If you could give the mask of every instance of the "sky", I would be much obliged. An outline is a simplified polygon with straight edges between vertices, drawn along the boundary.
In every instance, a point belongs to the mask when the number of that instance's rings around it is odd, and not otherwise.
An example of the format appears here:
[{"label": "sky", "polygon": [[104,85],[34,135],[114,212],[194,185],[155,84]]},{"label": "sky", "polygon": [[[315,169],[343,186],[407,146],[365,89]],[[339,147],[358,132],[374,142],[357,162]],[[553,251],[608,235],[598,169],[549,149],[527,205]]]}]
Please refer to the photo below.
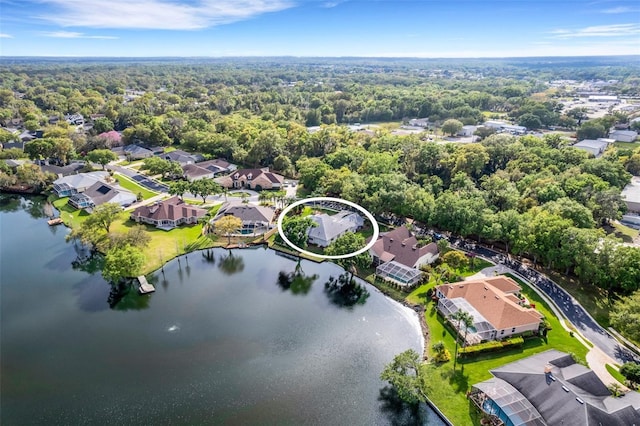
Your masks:
[{"label": "sky", "polygon": [[640,2],[607,0],[503,0],[495,1],[473,0],[128,0],[0,0],[0,56],[157,57],[168,56],[191,57],[268,56],[337,57],[342,56],[452,58],[487,57],[640,55]]}]

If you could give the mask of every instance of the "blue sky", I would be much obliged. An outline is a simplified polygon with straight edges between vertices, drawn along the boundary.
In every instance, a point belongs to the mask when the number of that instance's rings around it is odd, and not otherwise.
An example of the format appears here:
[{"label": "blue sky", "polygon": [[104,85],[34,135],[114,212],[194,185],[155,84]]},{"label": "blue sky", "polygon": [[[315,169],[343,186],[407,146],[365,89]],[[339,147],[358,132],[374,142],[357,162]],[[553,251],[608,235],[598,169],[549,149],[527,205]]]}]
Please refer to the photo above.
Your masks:
[{"label": "blue sky", "polygon": [[0,56],[275,56],[280,55],[305,56],[460,57],[570,56],[640,54],[640,1],[578,0],[509,0],[493,1],[471,0],[219,0],[0,0]]}]

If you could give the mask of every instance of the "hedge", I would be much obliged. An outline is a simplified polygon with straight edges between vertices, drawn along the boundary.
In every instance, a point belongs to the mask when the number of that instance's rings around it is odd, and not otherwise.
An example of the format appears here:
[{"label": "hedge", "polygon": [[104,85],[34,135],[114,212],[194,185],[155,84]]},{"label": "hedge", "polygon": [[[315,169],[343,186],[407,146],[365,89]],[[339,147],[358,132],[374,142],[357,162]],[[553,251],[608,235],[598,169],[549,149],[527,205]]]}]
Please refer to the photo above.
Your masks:
[{"label": "hedge", "polygon": [[524,337],[516,337],[514,338],[508,339],[501,341],[490,341],[483,343],[475,345],[464,347],[459,350],[459,353],[461,356],[466,355],[474,355],[485,352],[495,351],[522,346],[524,342]]}]

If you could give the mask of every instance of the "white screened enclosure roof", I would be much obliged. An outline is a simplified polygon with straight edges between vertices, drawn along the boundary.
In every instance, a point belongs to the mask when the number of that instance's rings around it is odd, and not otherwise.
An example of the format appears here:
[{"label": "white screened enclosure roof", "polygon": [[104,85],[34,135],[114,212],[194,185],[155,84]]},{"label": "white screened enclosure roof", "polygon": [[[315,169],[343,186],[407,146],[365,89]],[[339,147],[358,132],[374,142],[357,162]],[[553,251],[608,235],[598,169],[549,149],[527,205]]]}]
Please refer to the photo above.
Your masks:
[{"label": "white screened enclosure roof", "polygon": [[412,282],[415,278],[420,276],[421,272],[414,268],[409,267],[394,261],[390,261],[381,265],[377,267],[377,273],[382,274],[403,282]]},{"label": "white screened enclosure roof", "polygon": [[473,386],[487,395],[499,408],[503,415],[497,414],[500,419],[516,426],[526,425],[529,426],[546,425],[541,415],[526,397],[511,385],[503,380],[495,377],[486,381],[477,384]]},{"label": "white screened enclosure roof", "polygon": [[448,299],[444,298],[440,300],[440,305],[444,315],[448,317],[460,310],[467,312],[472,316],[474,322],[473,326],[478,334],[483,334],[495,330],[495,327],[490,324],[465,298],[458,298]]}]

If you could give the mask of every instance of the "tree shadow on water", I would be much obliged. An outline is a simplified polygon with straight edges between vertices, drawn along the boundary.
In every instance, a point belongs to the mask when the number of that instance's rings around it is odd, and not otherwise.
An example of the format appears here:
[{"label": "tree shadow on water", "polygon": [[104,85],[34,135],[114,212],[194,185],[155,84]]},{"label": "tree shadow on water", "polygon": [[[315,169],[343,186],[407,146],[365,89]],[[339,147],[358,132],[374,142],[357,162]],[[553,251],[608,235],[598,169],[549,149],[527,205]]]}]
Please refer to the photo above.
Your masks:
[{"label": "tree shadow on water", "polygon": [[241,256],[234,255],[230,249],[228,255],[220,258],[218,262],[218,269],[226,275],[232,275],[243,271],[245,266],[243,257]]},{"label": "tree shadow on water", "polygon": [[324,291],[331,303],[337,306],[351,308],[357,305],[364,305],[370,294],[365,287],[357,283],[355,279],[351,277],[349,273],[345,273],[338,276],[338,280],[331,276],[325,284]]},{"label": "tree shadow on water", "polygon": [[293,272],[288,272],[280,271],[278,275],[277,284],[283,291],[289,291],[295,295],[304,295],[309,292],[314,282],[318,279],[319,275],[315,274],[307,276],[305,273],[298,269]]},{"label": "tree shadow on water", "polygon": [[143,310],[149,308],[149,303],[151,298],[150,295],[145,295],[139,294],[134,284],[128,283],[113,284],[108,299],[109,307],[113,310],[121,311],[138,310]]},{"label": "tree shadow on water", "polygon": [[396,389],[391,386],[386,386],[380,389],[378,400],[380,403],[380,410],[387,418],[392,426],[419,426],[425,424],[419,404],[409,404],[403,401],[398,395]]}]

